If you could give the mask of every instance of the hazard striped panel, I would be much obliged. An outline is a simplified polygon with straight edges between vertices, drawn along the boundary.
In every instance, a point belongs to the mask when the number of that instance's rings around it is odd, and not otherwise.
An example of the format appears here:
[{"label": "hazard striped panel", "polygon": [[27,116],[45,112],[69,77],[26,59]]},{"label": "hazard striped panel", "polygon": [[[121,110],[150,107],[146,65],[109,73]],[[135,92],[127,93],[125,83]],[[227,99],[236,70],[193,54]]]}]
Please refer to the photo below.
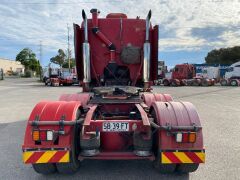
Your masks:
[{"label": "hazard striped panel", "polygon": [[161,163],[165,164],[178,163],[204,163],[205,161],[205,152],[161,152]]},{"label": "hazard striped panel", "polygon": [[61,151],[53,150],[51,151],[27,151],[23,152],[23,162],[27,164],[32,163],[30,164],[45,163],[65,163],[70,161],[69,152],[70,151]]}]

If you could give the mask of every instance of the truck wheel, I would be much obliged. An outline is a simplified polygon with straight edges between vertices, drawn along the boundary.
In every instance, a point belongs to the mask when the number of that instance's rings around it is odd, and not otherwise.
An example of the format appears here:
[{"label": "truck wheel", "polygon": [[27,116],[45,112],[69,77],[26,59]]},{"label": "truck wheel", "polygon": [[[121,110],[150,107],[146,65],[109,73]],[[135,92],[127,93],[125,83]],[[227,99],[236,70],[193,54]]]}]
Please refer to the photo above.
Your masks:
[{"label": "truck wheel", "polygon": [[199,164],[179,164],[176,169],[177,172],[180,173],[189,173],[193,172],[197,170],[199,166]]},{"label": "truck wheel", "polygon": [[[81,128],[78,126],[74,126],[74,127],[73,145],[70,154],[70,162],[66,163],[56,163],[57,169],[59,173],[66,174],[73,174],[77,172],[80,166],[80,161],[78,160],[79,148],[80,150],[78,143],[80,131]],[[77,111],[77,119],[79,119],[81,113],[79,112],[81,111]]]},{"label": "truck wheel", "polygon": [[56,164],[58,172],[64,174],[73,174],[77,172],[80,166],[80,162],[77,157],[77,154],[74,146],[72,150],[70,153],[70,162],[68,163],[58,163]]},{"label": "truck wheel", "polygon": [[76,156],[71,153],[70,156],[70,162],[68,163],[60,163],[56,164],[58,172],[64,174],[72,174],[77,172],[79,168],[80,164],[80,163]]},{"label": "truck wheel", "polygon": [[169,86],[170,84],[168,80],[164,80],[163,83],[164,86]]},{"label": "truck wheel", "polygon": [[179,85],[178,82],[178,80],[174,79],[173,81],[172,79],[171,86],[176,87]]},{"label": "truck wheel", "polygon": [[51,163],[47,164],[32,164],[32,166],[35,171],[36,172],[40,174],[45,174],[45,175],[54,173],[55,171],[56,173],[56,168],[55,164],[50,164]]},{"label": "truck wheel", "polygon": [[199,80],[198,79],[195,79],[194,81],[193,79],[192,86],[199,86],[200,84]]},{"label": "truck wheel", "polygon": [[221,86],[227,86],[228,82],[227,84],[227,80],[224,79],[220,81]]},{"label": "truck wheel", "polygon": [[231,80],[230,85],[233,86],[238,86],[238,84],[237,80]]},{"label": "truck wheel", "polygon": [[176,164],[163,164],[161,163],[161,159],[160,152],[158,152],[158,154],[156,158],[153,162],[154,169],[155,167],[157,171],[158,170],[160,173],[165,174],[169,174],[174,173],[176,168]]},{"label": "truck wheel", "polygon": [[[158,171],[163,174],[170,174],[175,172],[176,168],[176,164],[162,164],[161,161],[161,153],[159,149],[159,144],[155,142],[159,142],[158,136],[156,135],[157,133],[155,135],[155,137],[153,137],[153,151],[155,155],[156,158],[155,159],[153,162],[153,167]],[[156,118],[156,114],[154,110],[151,113],[152,116],[155,120]]]},{"label": "truck wheel", "polygon": [[201,84],[201,85],[205,87],[209,86],[209,80],[207,79],[202,79]]}]

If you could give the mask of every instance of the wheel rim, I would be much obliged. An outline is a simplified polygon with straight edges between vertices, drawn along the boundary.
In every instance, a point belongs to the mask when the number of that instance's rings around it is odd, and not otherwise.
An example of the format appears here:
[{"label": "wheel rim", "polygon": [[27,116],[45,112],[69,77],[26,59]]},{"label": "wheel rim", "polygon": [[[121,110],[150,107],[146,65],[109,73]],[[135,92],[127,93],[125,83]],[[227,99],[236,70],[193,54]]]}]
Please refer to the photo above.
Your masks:
[{"label": "wheel rim", "polygon": [[237,84],[237,83],[234,79],[231,83],[232,86],[236,86]]}]

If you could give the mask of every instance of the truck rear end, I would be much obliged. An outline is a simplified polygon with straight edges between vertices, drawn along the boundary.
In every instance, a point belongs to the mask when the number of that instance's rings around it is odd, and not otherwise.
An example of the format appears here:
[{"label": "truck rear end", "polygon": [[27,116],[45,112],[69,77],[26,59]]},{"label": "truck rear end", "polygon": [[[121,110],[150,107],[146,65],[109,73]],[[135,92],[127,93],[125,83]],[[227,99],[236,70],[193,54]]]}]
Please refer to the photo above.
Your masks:
[{"label": "truck rear end", "polygon": [[135,18],[129,18],[123,13],[109,13],[106,18],[99,18],[100,11],[92,8],[91,13],[92,18],[88,19],[86,13],[82,10],[83,23],[80,25],[74,24],[75,40],[75,54],[77,62],[78,78],[83,86],[83,92],[76,94],[63,94],[58,101],[46,101],[38,103],[33,110],[28,120],[23,147],[23,161],[27,164],[31,164],[37,173],[48,174],[57,171],[61,173],[73,173],[78,170],[80,161],[87,159],[116,160],[139,160],[144,159],[152,161],[157,170],[163,173],[172,173],[176,172],[187,173],[197,170],[199,164],[205,162],[205,150],[203,144],[202,128],[198,114],[194,106],[188,102],[175,102],[169,94],[153,93],[150,88],[157,76],[158,38],[158,26],[152,26],[150,22],[151,10],[145,19]]}]

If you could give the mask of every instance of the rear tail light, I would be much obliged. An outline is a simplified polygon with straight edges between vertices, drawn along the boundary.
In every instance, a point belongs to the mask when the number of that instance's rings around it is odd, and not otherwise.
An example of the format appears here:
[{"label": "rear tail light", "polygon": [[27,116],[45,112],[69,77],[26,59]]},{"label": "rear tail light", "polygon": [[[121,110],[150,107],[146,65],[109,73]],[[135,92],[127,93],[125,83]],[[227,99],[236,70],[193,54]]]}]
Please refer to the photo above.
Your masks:
[{"label": "rear tail light", "polygon": [[181,133],[177,133],[176,136],[176,142],[182,142],[183,138],[183,134]]},{"label": "rear tail light", "polygon": [[54,137],[54,135],[53,131],[47,131],[47,135],[46,139],[49,141],[52,141]]},{"label": "rear tail light", "polygon": [[176,142],[179,143],[194,143],[196,140],[196,132],[177,132],[175,135]]},{"label": "rear tail light", "polygon": [[189,132],[189,141],[190,143],[194,143],[196,140],[196,133],[195,132],[191,132],[190,134]]},{"label": "rear tail light", "polygon": [[39,141],[40,139],[40,132],[38,130],[34,130],[32,133],[32,137],[34,141]]},{"label": "rear tail light", "polygon": [[40,140],[45,140],[47,136],[46,133],[46,131],[40,131]]},{"label": "rear tail light", "polygon": [[36,141],[53,141],[54,139],[54,132],[51,130],[33,130],[32,135],[33,140]]}]

